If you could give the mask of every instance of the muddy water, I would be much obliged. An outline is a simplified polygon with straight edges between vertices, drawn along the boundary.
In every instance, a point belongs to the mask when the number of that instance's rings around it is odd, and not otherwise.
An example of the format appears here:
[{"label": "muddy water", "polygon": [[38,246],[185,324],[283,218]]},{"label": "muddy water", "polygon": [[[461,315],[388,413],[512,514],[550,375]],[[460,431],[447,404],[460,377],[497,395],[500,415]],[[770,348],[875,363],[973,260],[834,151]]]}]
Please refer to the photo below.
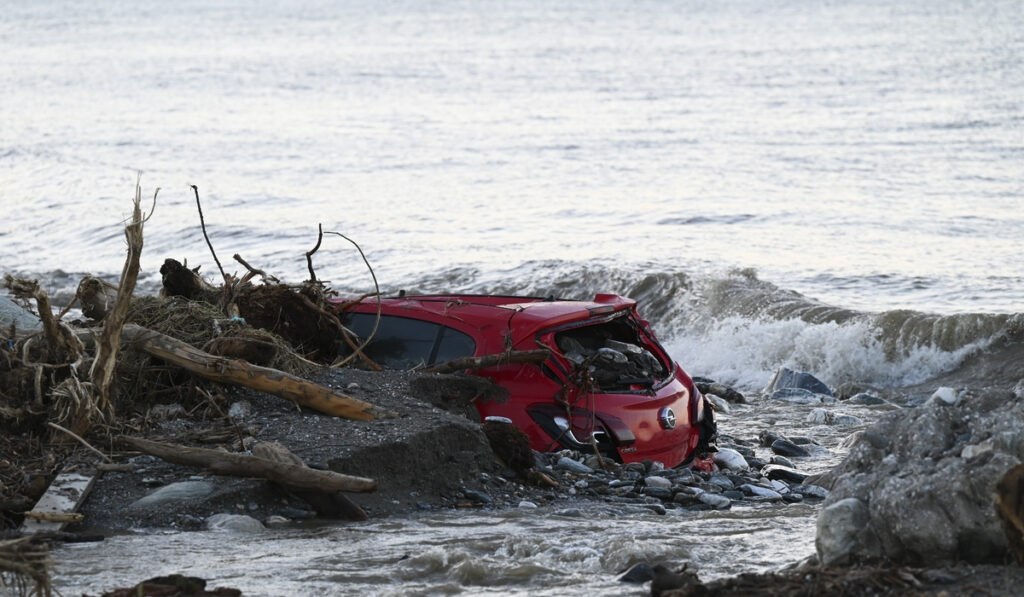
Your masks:
[{"label": "muddy water", "polygon": [[[645,588],[617,582],[618,573],[638,562],[663,562],[674,567],[687,563],[705,580],[745,572],[776,569],[812,554],[816,505],[743,504],[728,511],[692,512],[672,509],[664,516],[613,505],[581,501],[556,503],[542,508],[501,511],[435,511],[352,524],[299,524],[247,534],[222,531],[180,533],[146,532],[110,537],[101,545],[67,545],[56,550],[56,586],[66,595],[97,593],[159,574],[180,573],[208,578],[213,586],[233,586],[250,595],[342,594],[411,595],[463,594],[484,595],[646,594]],[[831,467],[843,455],[838,443],[855,429],[808,425],[803,421],[812,408],[757,399],[751,405],[734,407],[731,414],[721,414],[721,428],[726,435],[753,440],[763,428],[812,438],[825,448],[798,465],[811,473]],[[838,406],[831,410],[871,420],[883,412],[875,408]],[[758,456],[768,456],[765,448],[758,448]]]}]

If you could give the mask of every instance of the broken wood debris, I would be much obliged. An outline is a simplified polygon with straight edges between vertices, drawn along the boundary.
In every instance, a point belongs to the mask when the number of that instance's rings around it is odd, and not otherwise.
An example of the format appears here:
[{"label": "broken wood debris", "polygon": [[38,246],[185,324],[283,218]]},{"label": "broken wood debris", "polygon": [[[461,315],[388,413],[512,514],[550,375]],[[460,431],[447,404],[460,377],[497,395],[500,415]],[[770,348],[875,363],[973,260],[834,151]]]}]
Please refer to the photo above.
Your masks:
[{"label": "broken wood debris", "polygon": [[119,436],[117,442],[129,448],[155,456],[172,463],[206,468],[213,473],[232,476],[264,478],[283,485],[326,492],[346,491],[351,492],[371,492],[377,488],[377,482],[372,479],[313,469],[303,463],[283,462],[251,455],[171,444],[127,436]]}]

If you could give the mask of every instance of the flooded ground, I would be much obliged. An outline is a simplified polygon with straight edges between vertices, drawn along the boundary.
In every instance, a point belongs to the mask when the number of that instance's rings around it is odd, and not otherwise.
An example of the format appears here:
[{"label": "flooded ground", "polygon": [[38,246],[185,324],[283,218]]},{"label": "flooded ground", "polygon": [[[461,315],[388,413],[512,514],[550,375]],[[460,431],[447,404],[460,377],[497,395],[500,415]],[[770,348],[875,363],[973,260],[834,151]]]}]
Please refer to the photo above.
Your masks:
[{"label": "flooded ground", "polygon": [[[55,584],[65,595],[92,594],[141,581],[144,576],[179,573],[207,578],[212,586],[239,587],[246,595],[342,594],[415,595],[462,594],[485,595],[564,595],[569,587],[572,593],[600,595],[647,594],[646,587],[617,582],[618,574],[637,562],[664,563],[674,568],[687,564],[707,580],[748,572],[777,569],[814,554],[814,528],[817,504],[735,504],[731,510],[698,512],[671,509],[664,515],[616,504],[576,499],[533,509],[428,511],[357,523],[297,523],[252,534],[224,531],[186,532],[140,532],[109,537],[101,544],[66,545],[55,550],[56,569]],[[805,472],[821,472],[833,466],[844,455],[838,444],[858,427],[837,427],[807,424],[806,419],[813,408],[757,398],[749,405],[731,405],[731,414],[720,414],[720,426],[726,446],[733,439],[755,442],[761,430],[810,437],[823,447],[812,456],[796,463]],[[835,405],[831,411],[872,421],[884,411],[874,407]],[[767,448],[757,447],[758,457],[770,458]]]}]

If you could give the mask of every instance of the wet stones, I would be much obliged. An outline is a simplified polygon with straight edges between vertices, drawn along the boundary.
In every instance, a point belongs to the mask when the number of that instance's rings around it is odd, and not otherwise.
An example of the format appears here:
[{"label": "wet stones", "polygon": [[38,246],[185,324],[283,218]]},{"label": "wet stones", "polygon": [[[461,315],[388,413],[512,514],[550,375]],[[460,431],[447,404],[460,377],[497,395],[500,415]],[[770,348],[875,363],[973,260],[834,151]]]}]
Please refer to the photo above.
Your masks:
[{"label": "wet stones", "polygon": [[771,450],[776,454],[787,457],[810,457],[810,452],[802,447],[787,439],[783,438],[780,438],[773,441],[770,445]]}]

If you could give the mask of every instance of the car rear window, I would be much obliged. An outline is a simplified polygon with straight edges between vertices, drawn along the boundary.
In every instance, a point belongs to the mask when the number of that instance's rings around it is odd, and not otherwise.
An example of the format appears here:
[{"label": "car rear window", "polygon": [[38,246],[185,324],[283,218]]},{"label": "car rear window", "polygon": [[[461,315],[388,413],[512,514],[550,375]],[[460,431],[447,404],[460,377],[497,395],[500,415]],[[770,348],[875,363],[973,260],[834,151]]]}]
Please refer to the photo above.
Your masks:
[{"label": "car rear window", "polygon": [[[452,328],[436,323],[405,317],[382,315],[379,326],[371,342],[364,350],[365,355],[382,366],[394,369],[409,369],[443,363],[462,357],[471,356],[475,350],[475,342],[470,336]],[[367,338],[373,330],[376,314],[348,313],[341,317],[342,323],[361,339]]]},{"label": "car rear window", "polygon": [[627,317],[621,317],[614,320],[572,328],[555,334],[555,340],[559,349],[573,367],[586,367],[592,380],[600,391],[627,391],[652,387],[664,378],[672,369],[671,363],[664,362],[655,355],[660,353],[651,340],[637,330]]}]

